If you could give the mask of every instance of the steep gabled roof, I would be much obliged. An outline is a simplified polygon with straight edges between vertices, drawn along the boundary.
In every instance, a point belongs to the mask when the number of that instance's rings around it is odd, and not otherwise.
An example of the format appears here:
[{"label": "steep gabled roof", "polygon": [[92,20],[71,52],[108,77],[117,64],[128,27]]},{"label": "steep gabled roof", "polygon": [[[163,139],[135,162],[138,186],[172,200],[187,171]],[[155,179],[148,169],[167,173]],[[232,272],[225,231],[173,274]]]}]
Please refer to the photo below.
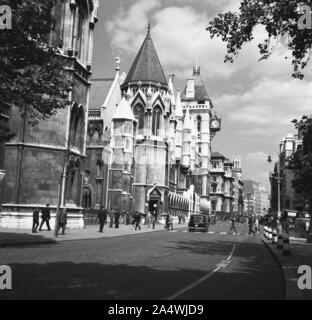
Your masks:
[{"label": "steep gabled roof", "polygon": [[195,89],[195,94],[194,98],[188,98],[186,97],[186,93],[187,87],[185,87],[182,96],[182,101],[187,101],[191,100],[200,101],[209,101],[210,99],[205,81],[204,80],[201,75],[200,71],[200,67],[194,67],[192,80],[193,79],[194,79]]},{"label": "steep gabled roof", "polygon": [[102,106],[105,101],[105,100],[114,81],[114,78],[110,78],[106,79],[91,79],[90,98],[89,109],[95,110],[97,109],[101,109]]},{"label": "steep gabled roof", "polygon": [[136,83],[140,81],[145,82],[152,82],[155,84],[159,84],[167,86],[168,84],[158,57],[150,32],[150,27],[149,27],[147,35],[131,67],[123,86],[126,86],[127,84],[132,82]]}]

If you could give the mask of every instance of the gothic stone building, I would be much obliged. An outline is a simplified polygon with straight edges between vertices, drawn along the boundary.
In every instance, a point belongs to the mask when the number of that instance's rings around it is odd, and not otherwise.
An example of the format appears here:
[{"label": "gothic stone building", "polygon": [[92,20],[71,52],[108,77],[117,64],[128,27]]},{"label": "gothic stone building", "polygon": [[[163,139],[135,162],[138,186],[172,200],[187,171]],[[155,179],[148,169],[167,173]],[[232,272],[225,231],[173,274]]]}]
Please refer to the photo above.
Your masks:
[{"label": "gothic stone building", "polygon": [[[68,107],[58,112],[56,116],[33,127],[29,126],[27,120],[23,122],[17,108],[12,107],[10,111],[10,124],[16,134],[15,138],[5,145],[3,165],[5,176],[3,183],[2,208],[0,223],[0,227],[31,228],[33,208],[43,208],[48,202],[51,206],[53,218],[60,198],[62,205],[68,207],[68,227],[73,228],[82,228],[84,224],[81,203],[84,174],[84,160],[86,156],[87,118],[88,113],[93,41],[93,31],[97,18],[98,0],[58,0],[54,9],[54,14],[56,21],[55,28],[51,34],[49,40],[51,45],[58,45],[60,54],[64,60],[64,67],[70,75],[73,82],[72,90]],[[70,159],[72,166],[67,176],[60,182],[65,163]]]},{"label": "gothic stone building", "polygon": [[97,79],[93,81],[91,90],[86,171],[83,198],[84,208],[101,208],[114,209],[124,212],[137,211],[141,213],[153,212],[158,216],[167,211],[175,216],[192,212],[209,211],[209,179],[211,138],[220,128],[220,120],[216,117],[212,117],[211,111],[213,107],[200,73],[200,68],[196,66],[182,94],[174,90],[173,76],[166,78],[151,37],[150,27],[147,35],[127,75],[120,73],[119,57],[116,61],[116,74],[114,79]]}]

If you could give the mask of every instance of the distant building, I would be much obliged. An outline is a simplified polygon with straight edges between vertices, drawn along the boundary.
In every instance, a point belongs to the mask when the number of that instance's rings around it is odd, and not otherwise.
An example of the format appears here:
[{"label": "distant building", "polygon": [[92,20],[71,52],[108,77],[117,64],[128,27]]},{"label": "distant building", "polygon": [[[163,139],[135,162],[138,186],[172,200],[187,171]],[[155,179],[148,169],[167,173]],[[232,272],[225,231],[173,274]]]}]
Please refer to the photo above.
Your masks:
[{"label": "distant building", "polygon": [[211,158],[211,189],[210,193],[211,197],[211,209],[213,213],[221,217],[229,217],[233,214],[238,215],[243,215],[244,210],[243,187],[241,157],[233,157],[232,161],[228,160],[225,156],[217,152],[213,152]]},{"label": "distant building", "polygon": [[244,185],[244,190],[246,198],[245,205],[246,203],[247,207],[246,210],[248,215],[264,215],[268,212],[269,208],[269,195],[266,186],[252,179],[248,179],[243,181]]},{"label": "distant building", "polygon": [[233,213],[238,216],[240,216],[244,215],[244,186],[242,174],[242,161],[240,156],[235,156],[232,158],[233,166],[233,179],[234,177],[233,186],[234,199],[233,206]]},{"label": "distant building", "polygon": [[304,201],[302,195],[298,194],[293,187],[292,182],[295,178],[295,172],[287,168],[288,160],[295,152],[302,150],[303,144],[302,137],[300,133],[295,136],[290,133],[281,140],[280,146],[279,163],[275,163],[274,171],[270,173],[271,193],[271,201],[270,205],[273,212],[277,212],[278,206],[277,207],[278,199],[278,170],[280,169],[281,186],[280,187],[280,195],[281,211],[285,210],[293,212],[300,211],[304,210]]}]

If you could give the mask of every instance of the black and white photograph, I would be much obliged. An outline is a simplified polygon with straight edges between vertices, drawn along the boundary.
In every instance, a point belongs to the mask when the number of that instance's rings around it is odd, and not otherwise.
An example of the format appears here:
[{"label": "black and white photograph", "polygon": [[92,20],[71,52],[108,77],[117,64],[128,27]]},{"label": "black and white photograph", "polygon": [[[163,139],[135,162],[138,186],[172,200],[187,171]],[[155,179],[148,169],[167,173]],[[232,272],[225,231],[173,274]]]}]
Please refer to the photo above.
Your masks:
[{"label": "black and white photograph", "polygon": [[312,2],[307,0],[10,0],[0,0],[0,300],[104,300],[103,316],[132,319],[207,316],[209,312],[208,302],[219,300],[312,300]]}]

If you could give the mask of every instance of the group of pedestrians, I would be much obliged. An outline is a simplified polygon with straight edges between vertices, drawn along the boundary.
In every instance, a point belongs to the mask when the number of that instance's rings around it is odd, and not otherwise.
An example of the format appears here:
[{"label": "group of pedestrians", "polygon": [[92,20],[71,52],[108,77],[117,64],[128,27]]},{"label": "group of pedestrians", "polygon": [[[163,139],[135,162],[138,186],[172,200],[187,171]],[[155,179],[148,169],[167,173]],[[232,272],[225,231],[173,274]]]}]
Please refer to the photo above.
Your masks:
[{"label": "group of pedestrians", "polygon": [[[259,225],[259,221],[258,217],[249,216],[247,222],[249,228],[249,232],[248,235],[254,235],[259,234],[260,230]],[[232,216],[231,221],[231,226],[229,231],[228,234],[231,234],[233,231],[236,236],[238,233],[236,227],[236,220],[235,216]]]},{"label": "group of pedestrians", "polygon": [[[41,224],[39,223],[40,221],[40,212],[39,208],[36,208],[33,213],[33,218],[32,233],[38,233],[38,226],[39,228],[40,233],[45,223],[48,230],[49,231],[51,231],[50,221],[51,219],[50,205],[48,203],[45,208],[42,209],[41,216]],[[61,208],[63,209],[60,209],[60,213],[57,220],[57,231],[56,229],[57,235],[61,229],[64,236],[65,232],[67,223],[67,213],[65,208]]]}]

